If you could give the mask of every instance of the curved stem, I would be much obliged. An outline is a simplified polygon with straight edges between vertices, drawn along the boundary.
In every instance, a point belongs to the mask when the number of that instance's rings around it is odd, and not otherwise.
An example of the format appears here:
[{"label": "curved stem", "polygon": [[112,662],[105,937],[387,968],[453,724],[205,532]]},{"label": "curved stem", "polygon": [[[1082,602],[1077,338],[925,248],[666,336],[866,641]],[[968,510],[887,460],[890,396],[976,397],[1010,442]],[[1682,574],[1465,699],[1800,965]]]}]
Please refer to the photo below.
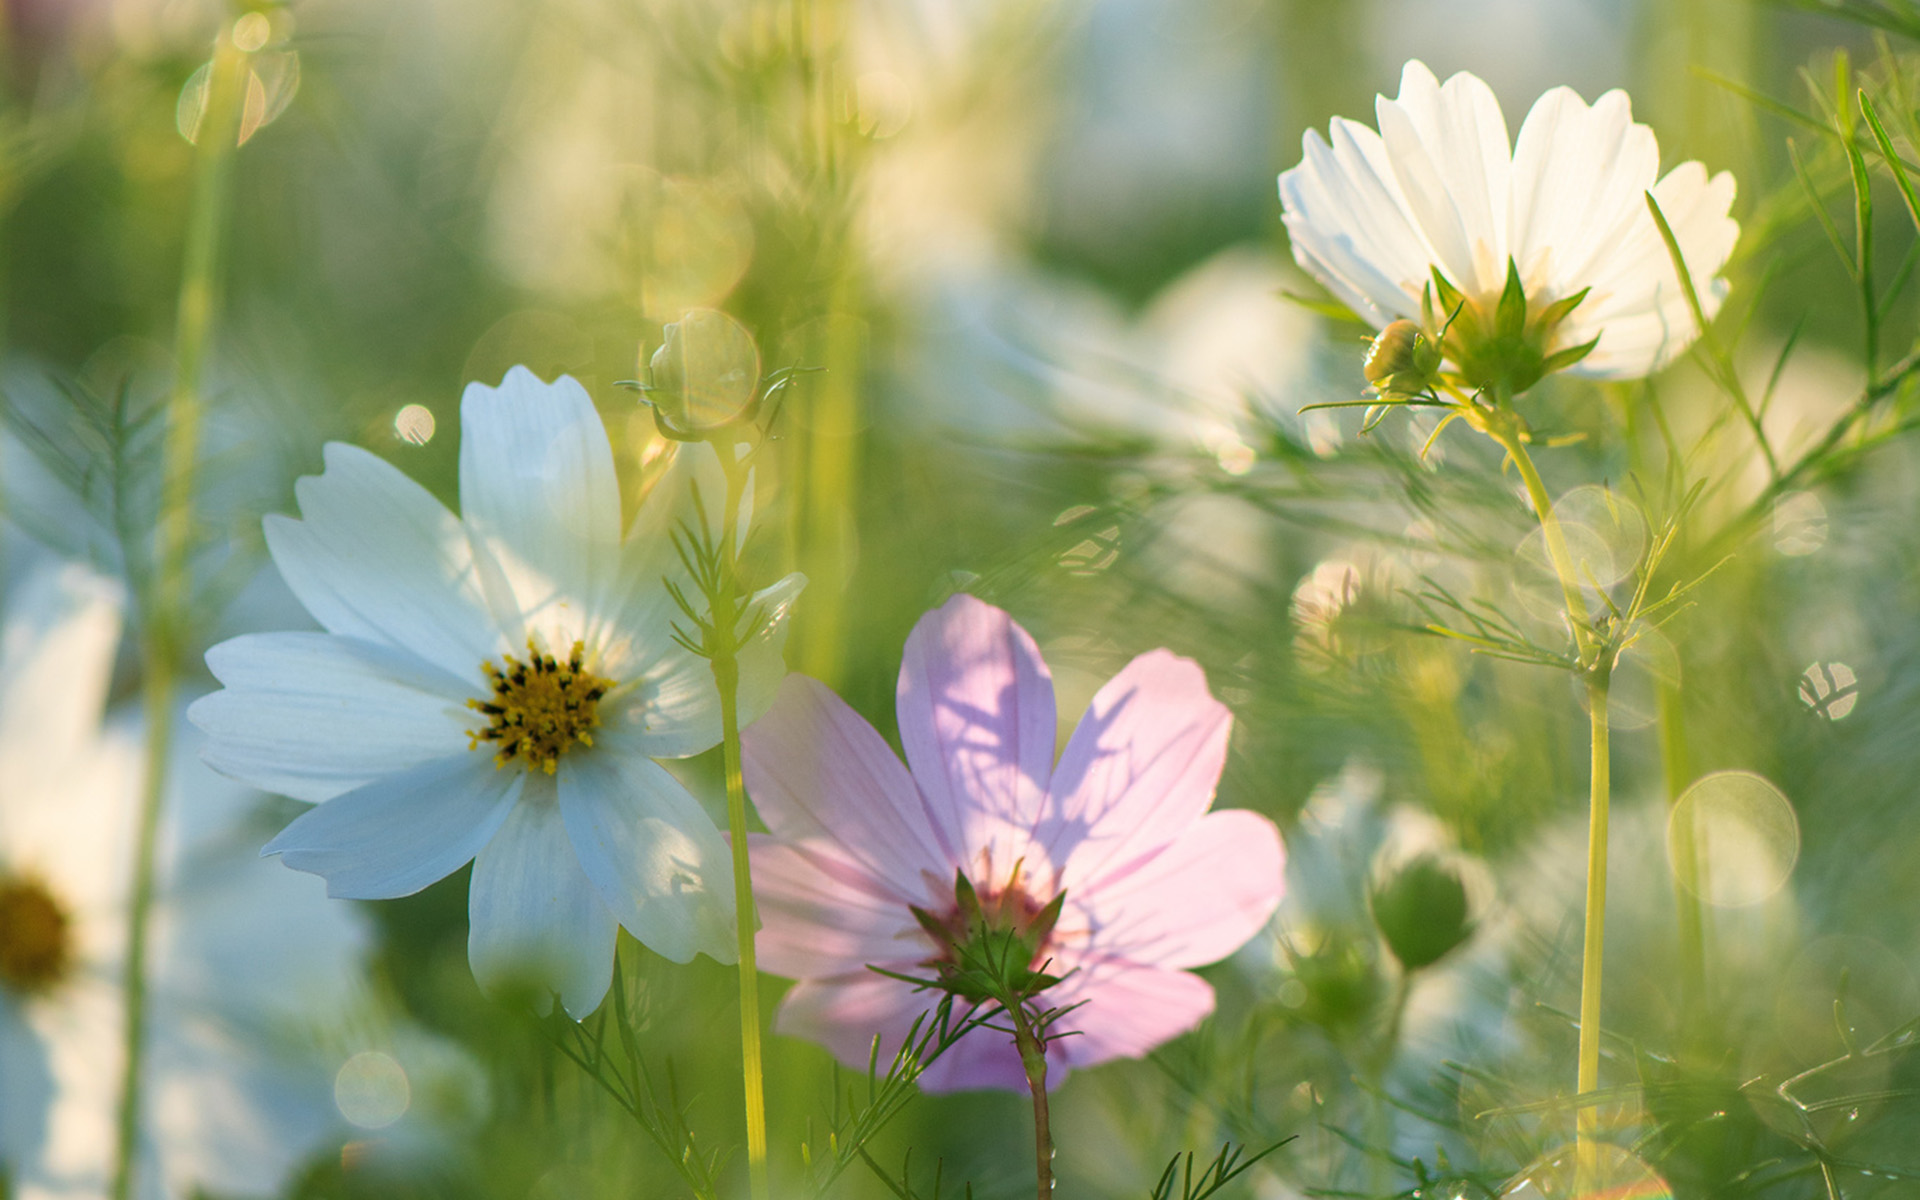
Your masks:
[{"label": "curved stem", "polygon": [[145,1056],[148,936],[156,883],[156,850],[170,760],[178,664],[190,591],[188,549],[192,531],[193,477],[197,461],[201,412],[200,384],[217,304],[220,241],[230,192],[231,163],[239,135],[242,93],[250,72],[246,52],[235,45],[230,27],[223,27],[215,45],[208,77],[204,114],[198,131],[195,193],[187,230],[175,339],[176,369],[162,451],[162,489],[151,587],[142,599],[146,754],[129,901],[124,985],[124,1056],[116,1118],[115,1153],[111,1194],[115,1200],[128,1200],[137,1193],[141,1089]]},{"label": "curved stem", "polygon": [[1007,1009],[1014,1027],[1015,1038],[1032,1098],[1035,1132],[1036,1180],[1038,1200],[1051,1200],[1054,1188],[1052,1165],[1054,1150],[1050,1129],[1050,1116],[1047,1092],[1047,1065],[1044,1046],[1022,1004],[1017,1003]]},{"label": "curved stem", "polygon": [[1586,607],[1581,598],[1581,584],[1571,551],[1542,480],[1518,434],[1511,429],[1495,428],[1489,432],[1507,452],[1518,470],[1542,529],[1550,559],[1563,594],[1563,601],[1571,627],[1578,655],[1583,665],[1590,667],[1594,644]]},{"label": "curved stem", "polygon": [[743,1080],[750,1196],[757,1200],[769,1197],[764,1077],[755,942],[757,916],[752,888],[738,707],[739,677],[737,635],[743,614],[737,563],[738,517],[748,473],[731,444],[713,442],[727,480],[720,553],[724,566],[712,616],[716,643],[711,661],[721,705],[723,758],[735,893]]}]

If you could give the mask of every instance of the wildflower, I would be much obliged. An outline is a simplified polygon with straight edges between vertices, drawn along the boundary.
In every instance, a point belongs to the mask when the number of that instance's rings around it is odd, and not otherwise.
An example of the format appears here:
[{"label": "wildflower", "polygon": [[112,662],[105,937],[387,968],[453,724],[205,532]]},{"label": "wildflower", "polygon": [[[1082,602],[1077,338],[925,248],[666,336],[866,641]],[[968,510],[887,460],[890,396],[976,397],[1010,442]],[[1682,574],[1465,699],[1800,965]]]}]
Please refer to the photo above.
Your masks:
[{"label": "wildflower", "polygon": [[1468,387],[1522,390],[1559,368],[1598,378],[1633,378],[1652,373],[1686,348],[1698,333],[1678,276],[1644,196],[1650,192],[1673,230],[1705,315],[1711,319],[1728,290],[1720,272],[1739,233],[1730,216],[1735,181],[1689,161],[1658,178],[1659,151],[1651,129],[1632,122],[1627,94],[1611,90],[1590,106],[1569,88],[1553,88],[1533,105],[1512,147],[1498,102],[1483,81],[1463,71],[1442,85],[1420,61],[1406,63],[1398,98],[1377,100],[1379,131],[1336,117],[1325,141],[1311,129],[1303,138],[1303,162],[1278,177],[1285,220],[1298,262],[1376,329],[1411,320],[1442,349]]},{"label": "wildflower", "polygon": [[[303,519],[267,517],[267,544],[287,584],[327,632],[245,635],[212,648],[207,663],[226,688],[196,703],[190,716],[213,736],[208,761],[220,771],[316,805],[265,847],[292,867],[325,876],[332,896],[375,900],[411,894],[472,862],[469,953],[477,977],[490,988],[529,984],[558,993],[567,1012],[580,1017],[597,1007],[610,981],[617,925],[671,960],[734,959],[729,851],[702,807],[654,758],[696,755],[720,740],[719,702],[709,665],[674,640],[679,612],[661,580],[681,572],[668,536],[704,447],[687,447],[622,541],[620,500],[609,439],[585,389],[566,376],[549,385],[516,366],[498,389],[471,384],[463,400],[458,517],[390,464],[352,445],[328,445],[325,473],[298,484]],[[742,709],[757,713],[780,676],[784,607],[804,581],[792,575],[754,598],[764,626],[741,656]],[[718,482],[709,480],[707,515],[717,517]]]},{"label": "wildflower", "polygon": [[[767,970],[799,979],[780,1008],[776,1028],[822,1042],[846,1064],[864,1068],[876,1034],[884,1061],[936,996],[875,969],[939,982],[964,999],[982,958],[1013,953],[1037,978],[1039,1006],[1060,1011],[1048,1049],[1054,1082],[1068,1069],[1141,1054],[1196,1025],[1214,1006],[1213,988],[1186,969],[1224,958],[1260,930],[1281,900],[1283,851],[1273,823],[1249,811],[1208,812],[1224,761],[1232,719],[1194,663],[1161,649],[1139,656],[1101,689],[1055,764],[1055,704],[1050,675],[1032,639],[1002,611],[964,594],[920,620],[906,645],[897,696],[904,767],[874,729],[816,680],[791,675],[768,712],[743,736],[748,784],[771,835],[753,839],[754,872],[764,923],[758,946]],[[920,1082],[934,1090],[1026,1086],[1020,1059],[1006,1033],[978,1027],[932,1065]]]},{"label": "wildflower", "polygon": [[[0,1172],[21,1199],[107,1194],[123,1068],[124,974],[130,860],[142,779],[142,735],[137,722],[100,723],[121,620],[115,590],[82,568],[33,568],[12,595],[0,650],[0,1064]],[[277,1194],[290,1170],[336,1131],[331,1064],[300,1048],[356,991],[368,933],[356,912],[326,902],[316,883],[260,863],[244,821],[259,795],[211,774],[185,745],[177,751],[160,835],[153,926],[160,931],[147,956],[147,1048],[142,1091],[143,1195]]]}]

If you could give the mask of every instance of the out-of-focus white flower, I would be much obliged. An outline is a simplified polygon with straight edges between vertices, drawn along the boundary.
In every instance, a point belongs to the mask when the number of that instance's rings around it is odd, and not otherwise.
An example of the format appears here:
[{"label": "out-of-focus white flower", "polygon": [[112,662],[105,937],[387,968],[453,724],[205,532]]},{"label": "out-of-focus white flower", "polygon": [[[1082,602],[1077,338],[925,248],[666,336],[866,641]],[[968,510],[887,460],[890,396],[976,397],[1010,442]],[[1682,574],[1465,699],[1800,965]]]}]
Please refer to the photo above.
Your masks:
[{"label": "out-of-focus white flower", "polygon": [[[1027,269],[982,264],[938,277],[925,291],[902,373],[915,392],[915,415],[993,442],[1050,442],[1113,439],[1143,440],[1163,449],[1211,453],[1228,472],[1241,473],[1254,463],[1252,416],[1292,423],[1300,388],[1311,375],[1313,319],[1280,296],[1289,279],[1283,268],[1258,252],[1237,246],[1208,259],[1168,285],[1133,321],[1099,292]],[[1333,426],[1306,424],[1308,436],[1333,430]]]},{"label": "out-of-focus white flower", "polygon": [[[710,665],[675,641],[679,612],[662,579],[685,577],[669,537],[702,462],[710,523],[719,519],[719,465],[706,445],[689,445],[622,540],[620,496],[608,435],[585,389],[566,376],[549,385],[517,366],[497,389],[471,384],[463,399],[459,516],[389,463],[351,445],[329,444],[325,473],[297,485],[303,519],[268,516],[266,538],[281,575],[326,632],[245,635],[212,648],[207,662],[226,689],[195,703],[190,715],[213,736],[207,759],[218,771],[316,805],[267,845],[290,866],[325,876],[332,896],[377,900],[412,894],[472,861],[469,957],[483,985],[531,984],[558,994],[568,1012],[581,1017],[597,1007],[609,984],[619,924],[660,954],[684,963],[700,951],[727,962],[735,956],[731,858],[710,816],[655,759],[696,755],[720,741],[719,701]],[[741,654],[742,719],[757,715],[779,683],[786,607],[805,581],[796,574],[754,598],[767,621]]]},{"label": "out-of-focus white flower", "polygon": [[[1311,129],[1303,136],[1303,161],[1280,176],[1279,187],[1296,259],[1342,301],[1378,328],[1398,319],[1444,323],[1452,305],[1437,293],[1440,277],[1467,302],[1445,349],[1471,385],[1484,387],[1504,378],[1517,392],[1559,364],[1594,378],[1634,378],[1653,372],[1687,347],[1698,334],[1677,275],[1644,196],[1650,190],[1671,226],[1708,318],[1717,311],[1728,285],[1719,277],[1739,232],[1729,213],[1735,183],[1728,172],[1710,178],[1699,162],[1685,162],[1660,178],[1658,145],[1650,128],[1632,122],[1627,94],[1611,90],[1590,106],[1569,88],[1553,88],[1534,104],[1513,144],[1493,91],[1465,71],[1441,84],[1420,61],[1406,63],[1398,98],[1377,100],[1379,132],[1342,117],[1331,122],[1330,143]],[[1512,272],[1524,291],[1526,328],[1504,331],[1501,300]],[[1598,338],[1582,359],[1573,352]]]},{"label": "out-of-focus white flower", "polygon": [[[100,724],[120,622],[116,589],[80,567],[34,569],[12,593],[0,651],[0,1053],[0,1160],[21,1200],[103,1196],[112,1165],[123,1064],[123,975],[130,868],[142,771],[141,733],[135,723]],[[279,1189],[289,1169],[336,1127],[329,1069],[311,1056],[309,1032],[330,1019],[355,991],[366,932],[354,911],[327,903],[317,883],[261,863],[244,819],[257,795],[213,774],[197,760],[195,736],[175,748],[157,859],[159,886],[151,913],[141,1195],[262,1194]]]}]

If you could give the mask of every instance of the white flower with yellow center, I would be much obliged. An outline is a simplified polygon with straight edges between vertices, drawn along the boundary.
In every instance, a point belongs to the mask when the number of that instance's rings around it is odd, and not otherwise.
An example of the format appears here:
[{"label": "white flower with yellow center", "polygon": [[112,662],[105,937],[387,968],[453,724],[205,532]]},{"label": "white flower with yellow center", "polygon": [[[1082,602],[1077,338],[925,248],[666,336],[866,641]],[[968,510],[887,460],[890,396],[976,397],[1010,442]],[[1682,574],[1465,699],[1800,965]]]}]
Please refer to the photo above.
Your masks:
[{"label": "white flower with yellow center", "polygon": [[[37,567],[18,573],[20,545],[9,542],[7,614],[0,646],[0,1174],[17,1200],[64,1200],[105,1196],[116,1155],[116,1119],[124,1070],[124,969],[132,856],[142,780],[143,733],[136,720],[101,721],[121,625],[116,588],[79,567]],[[139,1196],[264,1195],[278,1192],[292,1168],[339,1132],[331,1085],[336,1061],[313,1052],[314,1031],[331,1026],[362,988],[359,966],[369,939],[360,914],[326,900],[318,883],[260,862],[248,821],[262,796],[211,773],[196,757],[198,735],[188,729],[174,750],[159,834],[146,975],[146,1051],[142,1073]]]},{"label": "white flower with yellow center", "polygon": [[[1645,198],[1650,192],[1671,228],[1706,316],[1711,319],[1728,290],[1721,271],[1738,237],[1738,224],[1728,216],[1735,188],[1733,177],[1687,161],[1661,177],[1653,131],[1632,121],[1628,95],[1610,90],[1590,106],[1568,87],[1555,88],[1537,99],[1513,143],[1492,90],[1465,71],[1441,84],[1422,62],[1406,63],[1397,99],[1377,98],[1378,132],[1348,118],[1334,118],[1326,141],[1313,129],[1303,136],[1303,162],[1278,178],[1285,219],[1297,261],[1355,312],[1379,329],[1401,319],[1423,326],[1426,337],[1441,342],[1442,325],[1459,310],[1441,345],[1467,385],[1523,391],[1551,369],[1609,379],[1641,378],[1669,362],[1699,335],[1678,274]],[[1525,308],[1499,310],[1515,280]]]},{"label": "white flower with yellow center", "polygon": [[[459,516],[385,460],[350,445],[327,445],[324,474],[298,482],[302,519],[267,517],[267,543],[284,580],[326,632],[245,635],[212,648],[207,663],[226,688],[197,702],[189,715],[212,736],[207,761],[226,774],[316,805],[265,847],[292,867],[325,876],[331,896],[377,900],[412,894],[471,862],[469,953],[477,978],[489,987],[525,984],[556,993],[576,1018],[594,1010],[609,984],[618,925],[675,962],[703,952],[728,963],[735,958],[730,854],[711,817],[655,759],[695,755],[720,741],[719,703],[710,665],[676,643],[673,625],[686,622],[661,580],[683,574],[669,536],[676,521],[693,518],[693,475],[712,467],[700,490],[710,516],[722,508],[718,463],[706,445],[687,445],[622,539],[620,495],[606,429],[583,387],[567,376],[549,385],[517,366],[498,388],[470,384],[463,397]],[[741,658],[743,721],[763,708],[784,671],[780,655],[786,606],[805,580],[791,575],[755,598],[768,619]]]}]

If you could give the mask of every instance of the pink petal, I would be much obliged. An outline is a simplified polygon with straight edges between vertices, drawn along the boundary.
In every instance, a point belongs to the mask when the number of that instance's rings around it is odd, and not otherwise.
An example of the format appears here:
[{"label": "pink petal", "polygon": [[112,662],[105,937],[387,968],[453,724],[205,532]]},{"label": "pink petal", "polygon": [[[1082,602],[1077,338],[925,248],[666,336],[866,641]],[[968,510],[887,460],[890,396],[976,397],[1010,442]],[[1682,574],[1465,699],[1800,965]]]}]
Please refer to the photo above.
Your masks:
[{"label": "pink petal", "polygon": [[1115,874],[1077,898],[1069,892],[1069,905],[1080,909],[1091,927],[1090,949],[1097,954],[1123,958],[1138,964],[1177,968],[1214,962],[1234,952],[1262,929],[1277,908],[1283,892],[1284,853],[1277,829],[1269,819],[1243,809],[1208,813],[1157,854],[1130,871]]},{"label": "pink petal", "polygon": [[914,989],[913,985],[865,970],[829,978],[802,980],[790,990],[779,1006],[773,1026],[777,1032],[813,1041],[826,1047],[844,1066],[861,1071],[867,1070],[874,1037],[880,1037],[878,1067],[884,1075],[916,1017],[938,1006],[939,993]]},{"label": "pink petal", "polygon": [[1054,775],[1050,810],[1034,836],[1062,869],[1061,881],[1070,896],[1098,888],[1104,875],[1128,868],[1173,841],[1208,810],[1224,763],[1232,722],[1231,713],[1209,693],[1203,671],[1194,661],[1157,649],[1137,657],[1098,692],[1069,741]]},{"label": "pink petal", "polygon": [[876,731],[822,683],[797,674],[786,676],[770,709],[743,732],[743,768],[747,787],[762,819],[780,842],[823,840],[839,844],[847,859],[869,875],[875,890],[909,904],[928,902],[927,880],[943,881],[950,890],[955,860],[947,854],[931,824],[912,777]]},{"label": "pink petal", "polygon": [[1049,1047],[1049,1059],[1057,1057],[1067,1066],[1080,1069],[1122,1057],[1140,1057],[1169,1040],[1194,1028],[1214,1010],[1215,996],[1210,984],[1188,972],[1136,966],[1119,960],[1094,960],[1082,963],[1078,972],[1041,996],[1042,1002],[1059,1007],[1085,1002],[1059,1020],[1054,1029],[1071,1035],[1060,1037]]},{"label": "pink petal", "polygon": [[761,968],[776,975],[799,978],[858,973],[868,964],[932,957],[934,946],[899,900],[875,884],[864,870],[828,842],[816,840],[786,846],[765,835],[750,835],[754,890],[762,925],[755,939]]},{"label": "pink petal", "polygon": [[987,879],[1000,880],[1029,849],[1028,836],[1042,810],[1053,762],[1057,724],[1051,677],[1032,638],[1003,611],[964,593],[920,619],[905,645],[897,695],[897,713],[902,744],[931,816],[955,862]]}]

